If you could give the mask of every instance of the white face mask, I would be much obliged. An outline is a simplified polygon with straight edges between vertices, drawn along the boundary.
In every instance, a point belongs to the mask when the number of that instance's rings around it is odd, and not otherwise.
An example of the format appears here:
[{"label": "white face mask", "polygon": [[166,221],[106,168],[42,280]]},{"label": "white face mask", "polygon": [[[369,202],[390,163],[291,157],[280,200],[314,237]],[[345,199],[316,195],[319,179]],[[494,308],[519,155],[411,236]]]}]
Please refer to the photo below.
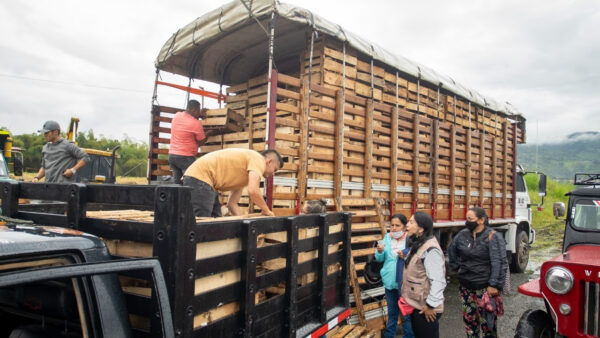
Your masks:
[{"label": "white face mask", "polygon": [[389,233],[392,238],[397,239],[398,239],[403,236],[404,232],[402,231],[397,231],[395,232],[391,232]]}]

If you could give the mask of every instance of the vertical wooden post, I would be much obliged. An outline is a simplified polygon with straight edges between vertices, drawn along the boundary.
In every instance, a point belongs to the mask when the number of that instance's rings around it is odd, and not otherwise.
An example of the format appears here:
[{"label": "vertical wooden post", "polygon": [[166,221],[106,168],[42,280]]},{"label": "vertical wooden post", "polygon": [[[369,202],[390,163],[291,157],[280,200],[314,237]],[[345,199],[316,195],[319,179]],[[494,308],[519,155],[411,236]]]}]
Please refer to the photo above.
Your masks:
[{"label": "vertical wooden post", "polygon": [[416,211],[418,206],[419,184],[419,176],[420,174],[419,169],[420,163],[419,159],[420,145],[420,139],[419,135],[420,125],[420,118],[418,114],[419,113],[415,113],[413,123],[413,199],[412,214]]},{"label": "vertical wooden post", "polygon": [[516,167],[517,169],[517,150],[518,128],[518,123],[513,123],[513,141],[512,139],[513,154],[512,152],[513,157],[512,166],[513,164],[512,172],[513,170],[512,201],[512,210],[511,217],[516,217],[516,203],[517,201],[516,196],[517,174]]},{"label": "vertical wooden post", "polygon": [[[246,100],[244,101],[244,105],[245,115],[248,121],[248,136],[249,144],[248,148],[252,150],[254,142],[254,113],[253,109],[250,108],[248,96],[246,94]],[[248,209],[248,213],[253,213],[254,209],[254,203],[250,198],[249,200]],[[247,93],[250,87],[249,80],[246,84],[246,91]]]},{"label": "vertical wooden post", "polygon": [[399,111],[398,107],[394,107],[392,111],[391,122],[391,141],[390,143],[391,155],[390,159],[391,163],[390,192],[390,209],[391,215],[395,214],[395,208],[397,197],[398,155],[398,119]]},{"label": "vertical wooden post", "polygon": [[432,179],[430,183],[431,190],[430,195],[432,199],[431,204],[431,216],[435,222],[436,218],[436,213],[438,196],[439,174],[439,169],[438,165],[439,157],[439,120],[433,118],[432,122],[431,149],[430,167],[430,171]]},{"label": "vertical wooden post", "polygon": [[[270,92],[268,114],[267,118],[268,122],[267,124],[268,128],[266,138],[267,136],[267,149],[275,149],[276,120],[276,114],[277,110],[276,106],[277,98],[277,92],[278,72],[274,68],[269,76],[270,76],[269,80]],[[273,176],[267,178],[266,183],[267,206],[272,210],[273,204]],[[283,162],[279,165],[283,166]]]},{"label": "vertical wooden post", "polygon": [[365,133],[366,137],[365,152],[364,181],[364,197],[367,198],[371,197],[371,177],[373,169],[373,127],[373,120],[374,108],[373,99],[369,99],[367,102],[366,116],[365,123]]},{"label": "vertical wooden post", "polygon": [[341,198],[342,192],[343,170],[344,146],[344,103],[345,105],[344,91],[341,89],[336,92],[335,128],[335,148],[334,152],[335,156],[334,161],[334,197],[337,201],[336,206],[337,211],[341,211]]},{"label": "vertical wooden post", "polygon": [[471,199],[472,179],[472,173],[471,169],[472,163],[472,131],[469,126],[466,130],[466,161],[465,165],[466,173],[465,171],[466,178],[465,199],[465,203],[464,218],[466,218],[466,214],[470,206]]},{"label": "vertical wooden post", "polygon": [[450,173],[450,189],[449,212],[449,218],[451,221],[454,220],[454,207],[456,192],[456,125],[452,123],[450,133],[450,158],[451,162]]},{"label": "vertical wooden post", "polygon": [[[483,203],[484,205],[484,186],[485,164],[485,144],[486,140],[485,127],[482,122],[482,129],[480,132],[480,148],[479,169],[480,173],[479,178],[479,207],[484,208]],[[483,122],[484,116],[482,113],[482,120]]]},{"label": "vertical wooden post", "polygon": [[503,182],[502,197],[502,218],[506,218],[506,212],[505,214],[507,204],[508,184],[508,174],[509,176],[508,169],[508,121],[503,122],[503,163],[502,178]]},{"label": "vertical wooden post", "polygon": [[301,206],[306,201],[307,186],[308,153],[308,133],[309,125],[308,120],[310,100],[310,84],[307,76],[305,76],[302,82],[301,92],[300,127],[301,136],[300,139],[299,160],[298,185],[298,198]]},{"label": "vertical wooden post", "polygon": [[497,140],[495,136],[492,136],[492,177],[493,177],[491,181],[492,185],[491,189],[492,193],[491,204],[490,218],[495,218],[495,205],[497,190],[496,186],[497,178],[497,159],[498,161],[497,152]]}]

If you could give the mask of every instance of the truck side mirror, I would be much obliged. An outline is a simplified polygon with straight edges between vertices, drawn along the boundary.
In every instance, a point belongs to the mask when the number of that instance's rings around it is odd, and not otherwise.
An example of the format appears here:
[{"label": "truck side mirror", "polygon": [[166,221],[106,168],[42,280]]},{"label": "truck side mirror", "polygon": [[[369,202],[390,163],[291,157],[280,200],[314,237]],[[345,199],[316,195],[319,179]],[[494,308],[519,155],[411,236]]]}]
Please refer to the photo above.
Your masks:
[{"label": "truck side mirror", "polygon": [[555,219],[558,219],[564,216],[565,214],[565,204],[562,202],[555,202],[553,205],[553,214],[555,217]]},{"label": "truck side mirror", "polygon": [[544,174],[539,174],[538,185],[538,195],[544,197],[542,196],[546,196],[546,175]]}]

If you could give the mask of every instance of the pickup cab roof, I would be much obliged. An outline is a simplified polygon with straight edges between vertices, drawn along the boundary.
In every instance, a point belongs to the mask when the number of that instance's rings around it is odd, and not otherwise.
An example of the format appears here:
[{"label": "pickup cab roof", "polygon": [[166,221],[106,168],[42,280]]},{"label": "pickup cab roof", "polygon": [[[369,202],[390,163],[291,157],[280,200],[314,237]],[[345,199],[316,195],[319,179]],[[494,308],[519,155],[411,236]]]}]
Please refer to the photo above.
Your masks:
[{"label": "pickup cab roof", "polygon": [[[38,257],[46,253],[51,253],[65,251],[76,251],[81,252],[84,256],[86,261],[90,259],[92,251],[97,259],[109,259],[108,251],[102,241],[95,236],[75,230],[59,227],[28,225],[30,224],[20,224],[12,226],[0,226],[0,257],[4,257],[31,254],[35,253]],[[101,257],[96,256],[100,254]]]}]

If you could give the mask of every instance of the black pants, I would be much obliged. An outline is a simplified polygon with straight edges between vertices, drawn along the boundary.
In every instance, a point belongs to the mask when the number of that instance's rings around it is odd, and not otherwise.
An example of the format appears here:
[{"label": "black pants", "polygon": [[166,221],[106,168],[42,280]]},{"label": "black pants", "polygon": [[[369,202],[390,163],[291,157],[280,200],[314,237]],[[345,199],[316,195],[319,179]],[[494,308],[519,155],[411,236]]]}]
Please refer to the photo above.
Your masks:
[{"label": "black pants", "polygon": [[221,217],[221,205],[218,198],[219,194],[215,191],[212,188],[209,184],[189,176],[183,176],[183,185],[192,188],[191,199],[193,210],[196,217]]},{"label": "black pants", "polygon": [[438,314],[434,322],[428,322],[424,314],[419,314],[419,310],[415,309],[411,315],[411,322],[414,335],[417,338],[439,338],[439,320],[442,314]]},{"label": "black pants", "polygon": [[174,184],[182,184],[181,180],[183,175],[187,169],[197,158],[193,156],[186,156],[170,154],[168,158],[171,169],[173,173]]}]

